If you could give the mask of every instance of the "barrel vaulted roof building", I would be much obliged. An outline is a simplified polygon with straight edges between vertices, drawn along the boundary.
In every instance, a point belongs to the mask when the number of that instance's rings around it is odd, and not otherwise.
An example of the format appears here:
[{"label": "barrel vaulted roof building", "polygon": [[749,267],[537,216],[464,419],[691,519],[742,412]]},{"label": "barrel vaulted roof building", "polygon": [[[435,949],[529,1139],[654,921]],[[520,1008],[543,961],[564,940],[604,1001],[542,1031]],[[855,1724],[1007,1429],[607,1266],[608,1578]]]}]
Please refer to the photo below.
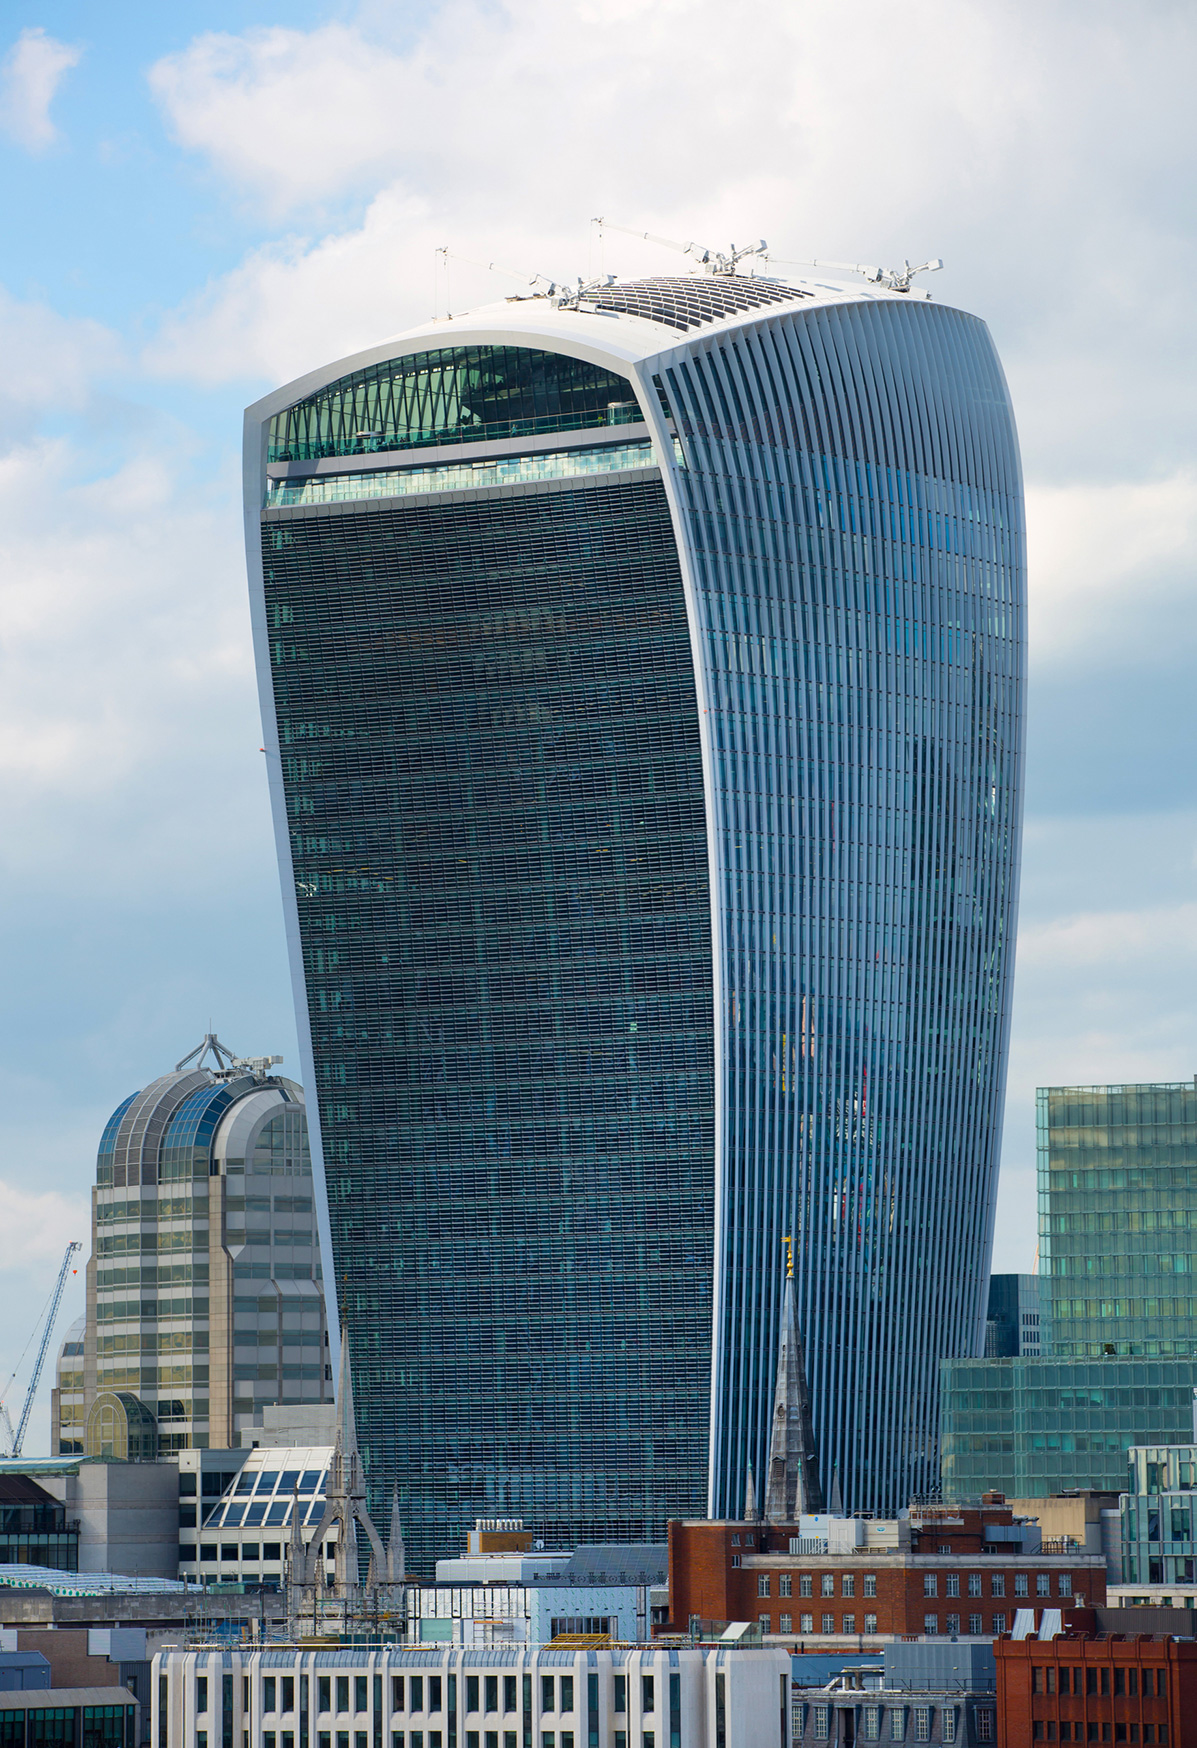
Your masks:
[{"label": "barrel vaulted roof building", "polygon": [[255,637],[300,1027],[316,1097],[331,1260],[350,1338],[362,1452],[380,1505],[397,1478],[414,1563],[479,1514],[512,1513],[570,1540],[643,1539],[671,1515],[739,1512],[749,1463],[764,1470],[785,1272],[784,1235],[795,1235],[795,1292],[825,1489],[837,1467],[846,1506],[890,1511],[935,1483],[937,1359],[980,1350],[1005,1067],[1019,849],[1024,657],[1024,540],[1018,447],[1003,373],[983,322],[914,291],[714,273],[605,285],[583,299],[525,298],[431,324],[290,383],[246,414],[246,516]]}]

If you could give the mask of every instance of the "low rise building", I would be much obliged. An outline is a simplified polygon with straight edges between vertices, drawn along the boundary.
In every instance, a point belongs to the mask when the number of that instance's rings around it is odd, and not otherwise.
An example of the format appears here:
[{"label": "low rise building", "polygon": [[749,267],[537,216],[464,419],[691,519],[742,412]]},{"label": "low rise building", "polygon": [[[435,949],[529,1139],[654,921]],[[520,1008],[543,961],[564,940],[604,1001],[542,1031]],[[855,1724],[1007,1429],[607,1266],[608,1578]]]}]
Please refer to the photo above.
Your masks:
[{"label": "low rise building", "polygon": [[1192,1720],[1197,1710],[1197,1642],[1161,1634],[1095,1635],[1074,1629],[1050,1638],[1001,1639],[995,1646],[999,1748],[1023,1748],[1035,1742],[1119,1742],[1182,1748],[1193,1739]]},{"label": "low rise building", "polygon": [[669,1633],[707,1636],[718,1623],[750,1622],[766,1637],[796,1641],[856,1639],[860,1642],[909,1635],[995,1637],[1009,1630],[1016,1610],[1068,1607],[1080,1596],[1093,1605],[1105,1602],[1105,1560],[1078,1550],[1045,1552],[1037,1525],[1018,1521],[1000,1496],[974,1507],[916,1506],[902,1519],[802,1519],[794,1525],[677,1520],[669,1525]]},{"label": "low rise building", "polygon": [[72,1570],[79,1568],[79,1526],[69,1519],[63,1504],[51,1491],[25,1473],[0,1472],[0,1565],[30,1564]]},{"label": "low rise building", "polygon": [[594,1544],[572,1550],[475,1553],[437,1561],[435,1586],[410,1585],[405,1592],[407,1633],[412,1641],[464,1644],[544,1644],[562,1634],[606,1635],[617,1640],[639,1642],[649,1639],[654,1622],[665,1620],[668,1610],[666,1544]]},{"label": "low rise building", "polygon": [[786,1748],[790,1689],[789,1659],[783,1651],[702,1648],[340,1649],[283,1648],[256,1651],[164,1649],[154,1660],[152,1739],[176,1748],[202,1748],[222,1739],[255,1748],[306,1741],[314,1748],[383,1748],[598,1748]]},{"label": "low rise building", "polygon": [[953,1643],[897,1643],[886,1646],[881,1668],[848,1665],[840,1675],[817,1687],[803,1683],[796,1670],[792,1691],[791,1740],[793,1745],[887,1741],[966,1745],[992,1743],[996,1740],[995,1660],[991,1643],[964,1640]]},{"label": "low rise building", "polygon": [[17,1744],[49,1745],[84,1744],[88,1748],[137,1748],[139,1737],[137,1722],[139,1708],[135,1697],[124,1688],[51,1688],[34,1691],[20,1689],[0,1690],[0,1742],[15,1748]]}]

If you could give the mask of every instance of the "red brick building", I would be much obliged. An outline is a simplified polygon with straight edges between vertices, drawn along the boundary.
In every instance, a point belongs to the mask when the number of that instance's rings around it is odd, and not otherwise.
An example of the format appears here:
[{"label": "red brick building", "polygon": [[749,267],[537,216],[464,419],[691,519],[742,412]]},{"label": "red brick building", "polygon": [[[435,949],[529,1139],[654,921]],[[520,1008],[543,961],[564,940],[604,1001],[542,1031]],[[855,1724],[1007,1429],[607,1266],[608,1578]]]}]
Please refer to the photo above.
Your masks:
[{"label": "red brick building", "polygon": [[995,1644],[998,1748],[1025,1748],[1037,1742],[1140,1744],[1142,1748],[1192,1748],[1197,1742],[1197,1641],[1161,1635],[1094,1635],[1073,1630],[1047,1641],[1001,1639]]},{"label": "red brick building", "polygon": [[940,1507],[912,1511],[909,1520],[822,1519],[827,1535],[811,1535],[811,1519],[803,1526],[678,1520],[669,1524],[670,1620],[660,1631],[685,1634],[697,1624],[748,1621],[768,1634],[797,1640],[936,1635],[994,1637],[1011,1630],[1018,1609],[1045,1610],[1104,1604],[1106,1575],[1103,1557],[1051,1543],[1046,1551],[1024,1551],[1035,1538],[998,1499],[975,1509]]}]

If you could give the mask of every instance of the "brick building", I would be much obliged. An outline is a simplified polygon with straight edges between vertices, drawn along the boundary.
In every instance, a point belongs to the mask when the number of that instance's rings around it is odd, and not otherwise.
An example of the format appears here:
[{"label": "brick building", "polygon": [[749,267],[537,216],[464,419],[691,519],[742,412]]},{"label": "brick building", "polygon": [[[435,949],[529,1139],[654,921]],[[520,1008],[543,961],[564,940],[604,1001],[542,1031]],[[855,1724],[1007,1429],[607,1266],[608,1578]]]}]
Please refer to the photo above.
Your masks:
[{"label": "brick building", "polygon": [[1075,1629],[1047,1641],[1002,1639],[995,1644],[997,1701],[998,1748],[1021,1748],[1036,1742],[1110,1742],[1185,1748],[1197,1741],[1197,1641],[1162,1635],[1114,1635],[1083,1632]]},{"label": "brick building", "polygon": [[1082,1602],[1099,1607],[1105,1600],[1106,1570],[1102,1557],[1065,1542],[1042,1544],[1037,1525],[1017,1520],[999,1495],[973,1508],[927,1507],[895,1520],[817,1517],[790,1526],[756,1522],[674,1521],[669,1524],[670,1619],[663,1631],[682,1635],[718,1622],[749,1621],[768,1637],[815,1640],[899,1637],[913,1635],[996,1637],[1012,1628],[1016,1610],[1066,1609]]}]

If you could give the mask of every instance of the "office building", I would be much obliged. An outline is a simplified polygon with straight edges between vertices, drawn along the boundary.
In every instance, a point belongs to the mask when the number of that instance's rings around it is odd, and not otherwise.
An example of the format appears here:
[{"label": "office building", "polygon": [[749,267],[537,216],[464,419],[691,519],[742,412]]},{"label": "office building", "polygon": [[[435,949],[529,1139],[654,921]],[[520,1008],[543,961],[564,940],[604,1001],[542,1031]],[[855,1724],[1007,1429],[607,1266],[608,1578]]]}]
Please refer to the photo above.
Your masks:
[{"label": "office building", "polygon": [[1038,1525],[1016,1520],[1003,1500],[977,1507],[917,1506],[898,1519],[810,1518],[788,1526],[700,1521],[669,1524],[670,1631],[676,1634],[718,1632],[730,1622],[748,1622],[764,1636],[807,1646],[822,1641],[880,1640],[905,1636],[992,1637],[1010,1630],[1017,1610],[1060,1609],[1083,1597],[1090,1604],[1104,1604],[1106,1572],[1103,1557],[1078,1549],[1044,1548]]},{"label": "office building", "polygon": [[[1039,1089],[1037,1101],[1040,1210],[1040,1266],[1050,1290],[1053,1352],[1061,1357],[1137,1356],[1197,1358],[1197,1145],[1197,1086],[1197,1082]],[[1142,1427],[1142,1442],[1158,1436]]]},{"label": "office building", "polygon": [[84,1323],[69,1330],[61,1349],[51,1409],[55,1451],[145,1464],[190,1447],[228,1447],[251,1441],[255,1418],[266,1404],[325,1402],[333,1396],[303,1092],[272,1071],[280,1057],[236,1059],[211,1035],[175,1069],[124,1100],[108,1121],[99,1145]]},{"label": "office building", "polygon": [[1160,1602],[1165,1594],[1179,1598],[1184,1591],[1186,1605],[1192,1607],[1197,1596],[1197,1527],[1194,1522],[1194,1508],[1197,1504],[1197,1443],[1169,1445],[1135,1445],[1129,1451],[1129,1488],[1120,1498],[1122,1537],[1122,1581],[1128,1591],[1142,1592],[1142,1600]]},{"label": "office building", "polygon": [[231,1741],[249,1748],[268,1748],[283,1735],[316,1748],[332,1748],[337,1737],[398,1748],[513,1748],[517,1742],[555,1748],[749,1748],[780,1742],[788,1710],[789,1658],[781,1651],[627,1648],[546,1648],[453,1650],[309,1649],[282,1646],[268,1651],[164,1650],[154,1659],[153,1739],[177,1748],[199,1748],[218,1739],[223,1721],[231,1718]]},{"label": "office building", "polygon": [[1025,1357],[1038,1358],[1050,1352],[1049,1320],[1041,1303],[1039,1275],[1004,1274],[991,1276],[985,1334],[985,1358]]},{"label": "office building", "polygon": [[1192,1436],[1192,1392],[1197,1383],[1197,1359],[1118,1359],[1108,1356],[1104,1359],[1059,1359],[947,1360],[942,1364],[941,1427],[942,1488],[945,1499],[967,1499],[993,1487],[1020,1501],[1076,1489],[1119,1493],[1125,1489],[1127,1451],[1139,1443],[1175,1444]]},{"label": "office building", "polygon": [[791,1745],[883,1741],[968,1745],[995,1742],[996,1664],[991,1644],[966,1640],[945,1644],[933,1640],[885,1644],[882,1666],[877,1670],[864,1663],[846,1667],[842,1679],[808,1686],[798,1666],[806,1659],[796,1658],[792,1698]]},{"label": "office building", "polygon": [[1004,377],[983,323],[909,289],[771,280],[718,271],[517,300],[425,327],[307,374],[246,413],[246,529],[263,718],[305,1069],[317,1094],[331,1246],[376,1507],[397,1479],[417,1564],[482,1515],[521,1515],[552,1541],[645,1539],[670,1515],[739,1510],[750,1464],[762,1474],[789,1234],[824,1489],[837,1471],[847,1507],[889,1509],[935,1486],[938,1358],[980,1351],[1006,1055],[1023,737],[1023,516],[1017,447]]},{"label": "office building", "polygon": [[[470,1552],[436,1561],[436,1585],[411,1585],[404,1594],[408,1642],[441,1642],[459,1645],[545,1644],[563,1634],[601,1634],[621,1642],[645,1642],[668,1615],[667,1547],[663,1544],[583,1546],[570,1550],[544,1551]],[[470,1534],[471,1543],[490,1539],[494,1532],[478,1528]]]},{"label": "office building", "polygon": [[79,1565],[79,1527],[77,1521],[69,1522],[63,1505],[51,1492],[27,1475],[0,1471],[0,1566],[26,1564],[76,1570]]},{"label": "office building", "polygon": [[132,1692],[125,1688],[48,1688],[39,1690],[7,1689],[0,1686],[0,1742],[12,1748],[19,1744],[85,1744],[87,1748],[138,1748],[138,1705]]},{"label": "office building", "polygon": [[1162,1744],[1180,1748],[1192,1740],[1192,1720],[1197,1702],[1197,1642],[1154,1634],[1109,1630],[1088,1633],[1078,1630],[1074,1616],[1068,1632],[1046,1640],[1033,1637],[1003,1639],[995,1645],[997,1696],[998,1748],[1019,1748],[1036,1741]]}]

